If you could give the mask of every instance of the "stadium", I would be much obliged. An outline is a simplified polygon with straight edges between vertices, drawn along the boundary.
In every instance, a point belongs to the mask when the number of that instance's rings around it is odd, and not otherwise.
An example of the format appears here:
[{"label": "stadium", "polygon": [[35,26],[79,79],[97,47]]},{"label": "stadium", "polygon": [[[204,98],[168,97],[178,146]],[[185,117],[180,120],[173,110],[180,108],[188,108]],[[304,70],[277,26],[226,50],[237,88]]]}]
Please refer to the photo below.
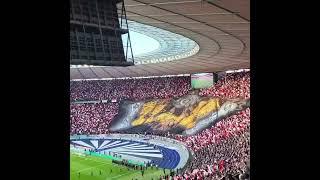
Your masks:
[{"label": "stadium", "polygon": [[250,0],[217,0],[70,0],[70,180],[104,180],[108,179],[139,180],[170,180],[217,180],[250,179]]}]

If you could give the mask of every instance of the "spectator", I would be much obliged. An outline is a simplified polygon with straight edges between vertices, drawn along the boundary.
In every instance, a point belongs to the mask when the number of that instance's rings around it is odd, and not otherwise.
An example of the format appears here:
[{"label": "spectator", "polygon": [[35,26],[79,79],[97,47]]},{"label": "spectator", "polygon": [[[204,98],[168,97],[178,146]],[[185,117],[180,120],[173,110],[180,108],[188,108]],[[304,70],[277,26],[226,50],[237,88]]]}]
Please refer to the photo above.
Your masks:
[{"label": "spectator", "polygon": [[70,112],[71,128],[70,130],[72,135],[75,134],[105,134],[109,132],[108,127],[114,116],[118,113],[118,109],[119,105],[118,103],[100,103],[96,104],[71,104],[70,108]]},{"label": "spectator", "polygon": [[237,113],[237,114],[230,116],[220,121],[211,128],[203,131],[197,135],[185,137],[180,136],[176,136],[177,139],[186,144],[186,146],[194,151],[194,159],[188,164],[183,177],[191,177],[191,179],[195,177],[202,179],[202,178],[210,176],[212,179],[216,179],[218,174],[222,174],[224,176],[230,175],[235,176],[242,172],[246,171],[248,165],[247,163],[250,159],[250,110],[248,107],[247,109]]},{"label": "spectator", "polygon": [[[70,98],[71,102],[85,100],[97,100],[101,103],[93,104],[71,104],[70,109],[71,134],[104,134],[109,133],[108,128],[114,117],[118,114],[119,102],[124,99],[136,101],[161,98],[173,98],[182,96],[188,94],[190,87],[190,77],[159,77],[157,78],[131,79],[123,79],[95,81],[74,81],[70,82],[70,86],[71,94]],[[158,135],[175,138],[185,144],[188,148],[194,152],[194,156],[183,172],[179,171],[179,175],[174,176],[174,180],[180,180],[185,179],[189,180],[198,179],[230,179],[229,176],[236,177],[243,179],[249,179],[250,157],[250,107],[235,114],[221,120],[210,128],[204,130],[198,134],[191,136],[185,136],[163,133]],[[218,82],[208,89],[200,89],[199,96],[205,96],[218,97],[222,99],[235,98],[250,98],[250,72],[242,72],[238,73],[227,74],[225,78],[221,78]],[[102,103],[102,100],[107,100],[109,103]],[[117,102],[110,102],[115,99]]]},{"label": "spectator", "polygon": [[186,95],[190,89],[190,77],[186,76],[182,77],[181,76],[177,77],[161,77],[153,78],[131,79],[118,79],[112,80],[90,81],[70,81],[70,93],[71,91],[70,99],[71,101],[88,100],[110,100],[116,99],[118,102],[124,99],[133,100],[142,100],[154,98],[171,98]]},{"label": "spectator", "polygon": [[245,99],[250,98],[250,72],[239,72],[237,73],[227,74],[226,77],[219,79],[216,84],[214,84],[211,88],[203,89],[200,90],[199,95],[204,96],[208,96],[219,97],[224,99],[229,98],[236,98],[240,97],[245,98]]}]

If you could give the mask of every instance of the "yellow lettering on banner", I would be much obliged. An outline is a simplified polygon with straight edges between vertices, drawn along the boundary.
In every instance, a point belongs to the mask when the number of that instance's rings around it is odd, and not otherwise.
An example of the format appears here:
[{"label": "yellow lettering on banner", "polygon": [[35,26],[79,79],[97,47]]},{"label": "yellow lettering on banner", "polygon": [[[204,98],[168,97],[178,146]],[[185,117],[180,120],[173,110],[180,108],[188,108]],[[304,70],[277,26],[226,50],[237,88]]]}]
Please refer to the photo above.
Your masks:
[{"label": "yellow lettering on banner", "polygon": [[159,122],[159,128],[164,129],[171,127],[175,127],[179,125],[188,129],[194,127],[198,120],[207,116],[211,113],[216,112],[220,107],[220,103],[218,98],[212,98],[208,100],[203,100],[198,103],[195,107],[185,107],[180,115],[173,114],[177,108],[171,108],[172,113],[168,108],[164,113],[164,109],[170,105],[168,100],[157,100],[146,102],[141,109],[139,113],[139,117],[132,122],[132,126],[136,126],[144,124],[149,124],[153,122]]}]

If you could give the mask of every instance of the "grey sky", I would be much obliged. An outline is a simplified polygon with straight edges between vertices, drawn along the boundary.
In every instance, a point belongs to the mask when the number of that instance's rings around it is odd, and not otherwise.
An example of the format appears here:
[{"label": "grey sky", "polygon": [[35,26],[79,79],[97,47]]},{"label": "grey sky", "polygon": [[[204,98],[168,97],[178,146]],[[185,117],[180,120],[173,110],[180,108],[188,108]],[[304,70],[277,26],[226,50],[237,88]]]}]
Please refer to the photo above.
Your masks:
[{"label": "grey sky", "polygon": [[[134,56],[134,57],[138,55],[152,51],[157,49],[160,45],[156,40],[145,35],[132,31],[130,31],[130,37],[131,41],[132,49]],[[127,41],[127,36],[126,34],[122,36],[124,46],[127,46],[126,45]],[[129,58],[131,53],[129,52],[129,54],[128,52]],[[124,47],[125,50],[127,49]],[[130,52],[130,49],[129,50]]]}]

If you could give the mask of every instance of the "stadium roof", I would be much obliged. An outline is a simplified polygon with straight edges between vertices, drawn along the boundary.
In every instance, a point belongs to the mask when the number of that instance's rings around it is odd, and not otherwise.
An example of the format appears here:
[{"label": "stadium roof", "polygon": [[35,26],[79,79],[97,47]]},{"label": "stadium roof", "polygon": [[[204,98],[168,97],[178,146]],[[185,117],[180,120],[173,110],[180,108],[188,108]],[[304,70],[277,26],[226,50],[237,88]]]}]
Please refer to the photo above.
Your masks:
[{"label": "stadium roof", "polygon": [[134,56],[134,60],[135,64],[144,64],[164,62],[170,61],[177,60],[191,56],[195,54],[199,51],[199,45],[194,41],[181,35],[152,26],[147,25],[135,22],[136,21],[128,21],[128,24],[130,31],[134,31],[148,36],[156,40],[160,44],[159,48],[155,50],[150,52],[144,53]]},{"label": "stadium roof", "polygon": [[164,62],[147,64],[138,64],[134,66],[122,67],[92,67],[70,68],[71,79],[113,78],[122,77],[129,77],[150,76],[170,74],[182,74],[200,72],[209,72],[224,71],[232,69],[247,68],[250,66],[250,0],[210,0],[206,1],[200,0],[125,0],[125,5],[128,19],[137,22],[166,30],[186,37],[196,42],[200,47],[199,51],[195,54],[182,59]]}]

